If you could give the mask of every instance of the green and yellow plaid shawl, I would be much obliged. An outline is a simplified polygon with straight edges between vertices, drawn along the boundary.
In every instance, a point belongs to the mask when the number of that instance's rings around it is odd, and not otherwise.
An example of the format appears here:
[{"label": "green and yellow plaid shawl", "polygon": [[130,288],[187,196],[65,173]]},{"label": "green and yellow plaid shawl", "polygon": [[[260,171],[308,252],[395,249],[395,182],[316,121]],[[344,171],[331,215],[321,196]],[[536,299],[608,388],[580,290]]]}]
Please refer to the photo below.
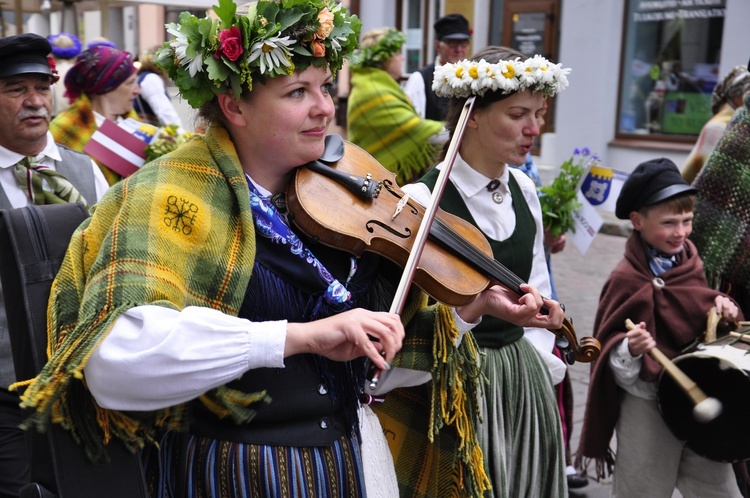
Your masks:
[{"label": "green and yellow plaid shawl", "polygon": [[397,184],[402,185],[422,175],[434,164],[438,147],[429,142],[430,137],[441,131],[444,126],[442,122],[421,118],[416,112],[411,102],[399,85],[388,73],[380,69],[368,67],[362,68],[351,67],[352,88],[347,103],[347,139],[364,149],[388,170],[395,173]]},{"label": "green and yellow plaid shawl", "polygon": [[[31,420],[42,428],[49,418],[72,430],[75,437],[83,441],[90,456],[95,459],[103,457],[102,443],[116,435],[132,448],[141,446],[153,435],[156,427],[184,428],[184,406],[158,411],[151,427],[125,413],[97,408],[89,396],[76,396],[75,379],[83,380],[83,369],[92,351],[106,335],[117,317],[129,308],[150,304],[181,310],[188,306],[202,306],[237,315],[249,281],[255,256],[255,234],[246,181],[232,142],[224,128],[211,128],[205,137],[196,135],[176,151],[144,166],[139,172],[112,187],[93,210],[93,215],[77,229],[53,286],[48,308],[48,363],[28,387],[22,397],[23,406],[38,410]],[[219,415],[230,415],[239,421],[248,421],[254,414],[248,406],[266,398],[263,393],[243,394],[223,387],[204,395],[204,402]]]},{"label": "green and yellow plaid shawl", "polygon": [[[78,152],[83,152],[84,147],[98,128],[89,97],[84,93],[65,110],[55,117],[50,124],[50,130],[56,142],[66,146]],[[109,185],[112,185],[121,180],[121,176],[96,160]],[[131,109],[123,118],[139,119],[137,113]]]}]

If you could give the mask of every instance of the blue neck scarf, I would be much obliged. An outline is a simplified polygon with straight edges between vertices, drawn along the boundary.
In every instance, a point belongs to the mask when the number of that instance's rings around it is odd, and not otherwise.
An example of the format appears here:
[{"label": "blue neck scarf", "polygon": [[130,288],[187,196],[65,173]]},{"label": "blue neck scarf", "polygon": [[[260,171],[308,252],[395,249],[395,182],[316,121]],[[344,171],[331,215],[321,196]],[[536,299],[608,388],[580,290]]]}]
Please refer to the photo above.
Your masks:
[{"label": "blue neck scarf", "polygon": [[677,265],[676,256],[674,255],[667,255],[656,249],[648,248],[647,254],[648,256],[650,268],[656,277],[657,276],[661,275],[672,268]]},{"label": "blue neck scarf", "polygon": [[[321,283],[321,288],[325,287],[324,299],[328,304],[333,305],[344,303],[351,299],[351,293],[347,290],[346,286],[333,277],[325,267],[312,253],[289,227],[283,217],[270,200],[262,196],[248,176],[246,175],[250,193],[250,204],[258,234],[269,239],[273,242],[287,247],[290,252],[301,259],[316,271]],[[350,257],[350,270],[347,280],[347,285],[358,269],[355,257]]]}]

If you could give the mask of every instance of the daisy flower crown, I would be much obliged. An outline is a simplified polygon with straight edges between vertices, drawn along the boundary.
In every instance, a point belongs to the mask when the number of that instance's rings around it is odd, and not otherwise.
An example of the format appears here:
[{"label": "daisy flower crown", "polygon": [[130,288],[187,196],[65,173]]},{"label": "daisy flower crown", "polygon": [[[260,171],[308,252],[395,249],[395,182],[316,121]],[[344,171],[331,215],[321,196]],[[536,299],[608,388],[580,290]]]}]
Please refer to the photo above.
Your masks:
[{"label": "daisy flower crown", "polygon": [[392,58],[393,55],[399,52],[406,41],[406,35],[397,29],[389,29],[385,35],[376,43],[369,47],[356,50],[353,57],[352,64],[363,67],[379,67],[385,62]]},{"label": "daisy flower crown", "polygon": [[262,0],[249,5],[248,14],[236,14],[236,4],[231,0],[218,0],[218,5],[213,8],[217,18],[206,16],[201,19],[187,12],[181,12],[178,23],[166,24],[167,31],[175,38],[165,43],[156,56],[155,63],[165,70],[191,106],[197,108],[218,94],[230,92],[238,98],[246,88],[251,91],[255,78],[264,83],[266,78],[293,74],[295,70],[303,70],[310,66],[326,67],[335,75],[356,48],[361,21],[333,0]]},{"label": "daisy flower crown", "polygon": [[560,64],[552,63],[542,56],[536,55],[524,61],[517,58],[513,60],[502,60],[497,63],[488,63],[483,59],[479,61],[463,60],[453,63],[448,63],[435,68],[432,88],[438,96],[452,98],[466,98],[473,95],[482,96],[488,91],[499,92],[503,94],[509,94],[526,90],[530,90],[534,93],[541,91],[545,97],[551,97],[568,86],[567,74],[571,72],[571,68],[562,68]]}]

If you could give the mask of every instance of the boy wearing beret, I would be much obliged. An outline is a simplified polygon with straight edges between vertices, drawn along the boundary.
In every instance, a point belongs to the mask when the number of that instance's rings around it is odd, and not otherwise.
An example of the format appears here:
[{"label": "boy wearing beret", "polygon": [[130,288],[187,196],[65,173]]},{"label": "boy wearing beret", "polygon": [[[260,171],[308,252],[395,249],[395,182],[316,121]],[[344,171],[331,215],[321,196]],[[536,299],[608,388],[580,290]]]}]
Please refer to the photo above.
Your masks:
[{"label": "boy wearing beret", "polygon": [[[741,497],[731,465],[708,460],[696,454],[673,436],[663,420],[657,408],[657,381],[662,368],[647,352],[656,346],[671,359],[705,331],[708,310],[714,306],[726,321],[736,320],[740,313],[735,303],[726,296],[708,287],[703,271],[703,264],[689,237],[691,232],[695,189],[685,181],[673,161],[662,158],[641,163],[625,182],[616,205],[616,216],[621,219],[630,219],[634,229],[626,244],[624,258],[615,268],[602,289],[594,327],[595,336],[602,344],[602,355],[591,365],[591,379],[579,450],[579,464],[586,468],[591,458],[596,461],[597,477],[605,477],[613,468],[612,496],[670,498],[676,488],[686,497]],[[609,446],[614,431],[617,435],[616,458]],[[630,318],[638,327],[629,331],[624,324]]]}]

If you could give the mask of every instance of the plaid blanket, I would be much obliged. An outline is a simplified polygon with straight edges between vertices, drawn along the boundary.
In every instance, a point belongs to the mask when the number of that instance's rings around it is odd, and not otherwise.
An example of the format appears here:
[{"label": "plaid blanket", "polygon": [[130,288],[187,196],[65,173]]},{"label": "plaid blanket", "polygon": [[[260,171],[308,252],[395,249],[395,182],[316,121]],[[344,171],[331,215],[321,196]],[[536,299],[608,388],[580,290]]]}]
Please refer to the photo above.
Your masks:
[{"label": "plaid blanket", "polygon": [[482,497],[491,486],[486,474],[482,450],[478,442],[477,427],[480,418],[479,395],[486,380],[478,367],[479,349],[471,333],[465,335],[459,348],[454,347],[457,332],[449,307],[439,304],[424,309],[410,323],[403,347],[393,366],[431,372],[433,382],[420,386],[395,390],[388,393],[384,403],[372,406],[380,420],[394,459],[401,497]]},{"label": "plaid blanket", "polygon": [[347,136],[350,141],[363,148],[388,170],[395,173],[397,184],[403,185],[425,173],[434,164],[437,147],[429,142],[429,138],[443,129],[443,123],[421,118],[416,112],[411,102],[399,85],[386,71],[374,68],[359,68],[351,67],[351,90],[347,105]]}]

